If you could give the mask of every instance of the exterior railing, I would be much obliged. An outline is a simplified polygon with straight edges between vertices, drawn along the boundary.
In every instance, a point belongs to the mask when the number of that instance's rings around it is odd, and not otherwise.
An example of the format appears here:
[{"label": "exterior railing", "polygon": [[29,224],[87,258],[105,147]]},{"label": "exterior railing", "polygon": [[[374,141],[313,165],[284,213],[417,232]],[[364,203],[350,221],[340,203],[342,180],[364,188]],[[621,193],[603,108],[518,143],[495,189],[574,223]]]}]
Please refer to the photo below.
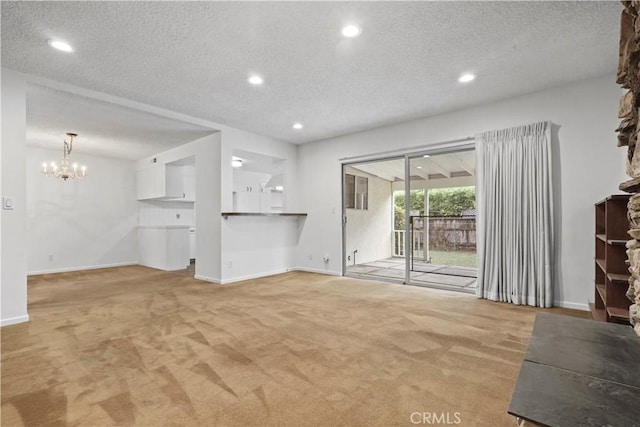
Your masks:
[{"label": "exterior railing", "polygon": [[[405,249],[406,230],[393,230],[393,256],[398,257],[404,257]],[[424,252],[424,234],[414,234],[411,246],[415,257]]]},{"label": "exterior railing", "polygon": [[[468,251],[475,252],[476,244],[476,217],[437,217],[415,216],[411,218],[411,246],[413,258],[428,260],[428,250],[453,251]],[[394,257],[405,257],[406,230],[393,230],[393,243],[392,252]],[[429,242],[425,248],[425,240]]]},{"label": "exterior railing", "polygon": [[393,241],[392,255],[395,257],[404,257],[405,246],[404,241],[405,243],[406,231],[404,230],[393,230],[393,234],[392,243]]}]

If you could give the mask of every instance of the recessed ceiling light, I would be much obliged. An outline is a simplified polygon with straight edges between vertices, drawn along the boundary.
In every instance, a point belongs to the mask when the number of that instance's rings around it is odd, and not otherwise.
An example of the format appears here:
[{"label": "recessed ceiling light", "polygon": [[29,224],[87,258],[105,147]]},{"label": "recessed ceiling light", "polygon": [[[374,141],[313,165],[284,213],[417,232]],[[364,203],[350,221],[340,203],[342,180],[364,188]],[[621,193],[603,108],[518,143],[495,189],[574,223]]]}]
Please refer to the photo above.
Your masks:
[{"label": "recessed ceiling light", "polygon": [[58,50],[65,52],[73,52],[73,48],[67,43],[63,41],[50,39],[49,41],[48,39],[48,44],[52,47]]},{"label": "recessed ceiling light", "polygon": [[233,158],[232,161],[232,167],[237,168],[238,168],[243,166],[243,162],[241,159],[237,158]]},{"label": "recessed ceiling light", "polygon": [[476,76],[474,74],[468,73],[460,76],[458,79],[459,82],[464,83],[470,82],[474,80]]},{"label": "recessed ceiling light", "polygon": [[263,84],[264,81],[263,78],[258,75],[253,75],[248,78],[249,83],[250,83],[254,85],[259,85]]},{"label": "recessed ceiling light", "polygon": [[425,155],[423,155],[423,158],[427,158],[431,156],[428,154]]},{"label": "recessed ceiling light", "polygon": [[422,169],[422,166],[417,166],[417,169]]},{"label": "recessed ceiling light", "polygon": [[343,36],[351,38],[359,36],[361,33],[361,28],[355,25],[348,25],[344,27],[343,26],[342,33]]},{"label": "recessed ceiling light", "polygon": [[293,128],[298,130],[303,128],[303,125],[300,123],[294,123],[292,127],[293,127]]}]

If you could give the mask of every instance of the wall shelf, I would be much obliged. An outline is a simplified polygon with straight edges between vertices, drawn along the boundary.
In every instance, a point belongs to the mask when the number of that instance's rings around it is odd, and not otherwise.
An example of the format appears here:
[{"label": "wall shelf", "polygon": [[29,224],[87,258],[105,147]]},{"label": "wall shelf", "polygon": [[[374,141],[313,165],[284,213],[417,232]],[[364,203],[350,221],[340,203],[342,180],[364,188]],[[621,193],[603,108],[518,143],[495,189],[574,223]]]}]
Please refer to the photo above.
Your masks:
[{"label": "wall shelf", "polygon": [[306,217],[308,213],[285,213],[253,212],[222,212],[221,215],[225,220],[232,216],[253,216],[274,217]]}]

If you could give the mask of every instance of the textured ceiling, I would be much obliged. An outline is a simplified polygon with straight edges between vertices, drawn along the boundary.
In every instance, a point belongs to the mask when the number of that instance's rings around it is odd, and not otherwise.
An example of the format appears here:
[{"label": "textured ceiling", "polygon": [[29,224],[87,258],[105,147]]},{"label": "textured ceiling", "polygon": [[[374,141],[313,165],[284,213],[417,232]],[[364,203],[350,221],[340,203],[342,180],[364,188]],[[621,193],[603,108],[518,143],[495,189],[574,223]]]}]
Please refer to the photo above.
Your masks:
[{"label": "textured ceiling", "polygon": [[78,137],[74,143],[74,153],[81,153],[135,160],[181,145],[212,133],[213,130],[182,122],[160,117],[108,103],[98,101],[38,86],[30,85],[27,91],[27,143],[32,146],[62,150],[62,142],[67,132],[77,133]]},{"label": "textured ceiling", "polygon": [[[619,2],[12,2],[2,1],[2,65],[14,69],[298,143],[306,142],[493,101],[615,71],[620,8]],[[56,37],[66,40],[76,49],[71,55],[50,49],[45,40]],[[360,38],[344,39],[339,30],[349,21],[362,26]],[[262,87],[251,87],[245,80],[254,71],[266,79]],[[461,85],[456,77],[469,70],[479,76],[472,84]],[[290,127],[297,120],[306,126],[298,132]]]}]

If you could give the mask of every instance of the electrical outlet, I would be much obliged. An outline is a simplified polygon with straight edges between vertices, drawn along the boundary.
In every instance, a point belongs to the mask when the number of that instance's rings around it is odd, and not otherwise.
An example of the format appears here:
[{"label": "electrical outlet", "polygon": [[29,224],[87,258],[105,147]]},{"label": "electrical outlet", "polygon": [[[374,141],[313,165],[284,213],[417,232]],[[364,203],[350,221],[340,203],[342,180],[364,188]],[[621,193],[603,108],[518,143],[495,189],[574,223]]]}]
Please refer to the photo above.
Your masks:
[{"label": "electrical outlet", "polygon": [[312,254],[309,254],[308,258],[311,262],[313,259],[313,258]]},{"label": "electrical outlet", "polygon": [[54,259],[54,257],[51,253],[48,257],[49,262],[50,261],[53,261]]},{"label": "electrical outlet", "polygon": [[3,209],[6,210],[13,210],[14,208],[15,202],[13,197],[3,197]]},{"label": "electrical outlet", "polygon": [[322,258],[324,262],[325,263],[329,263],[329,257],[330,256],[326,255]]},{"label": "electrical outlet", "polygon": [[351,261],[351,257],[350,254],[347,258],[348,261]]},{"label": "electrical outlet", "polygon": [[180,219],[180,213],[177,213],[176,215],[176,219]]}]

